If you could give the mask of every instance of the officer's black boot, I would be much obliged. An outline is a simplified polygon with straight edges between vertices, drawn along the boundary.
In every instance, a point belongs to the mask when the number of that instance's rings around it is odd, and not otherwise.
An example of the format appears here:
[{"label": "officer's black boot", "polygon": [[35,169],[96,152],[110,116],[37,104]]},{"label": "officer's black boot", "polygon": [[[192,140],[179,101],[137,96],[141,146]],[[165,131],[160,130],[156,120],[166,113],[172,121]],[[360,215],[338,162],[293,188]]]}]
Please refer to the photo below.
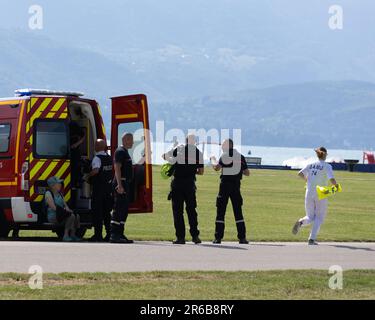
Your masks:
[{"label": "officer's black boot", "polygon": [[172,242],[174,243],[172,244],[185,244],[186,243],[185,239],[178,239],[178,238]]},{"label": "officer's black boot", "polygon": [[239,239],[239,244],[249,244],[249,241],[245,238],[241,238],[243,239]]},{"label": "officer's black boot", "polygon": [[112,224],[111,227],[111,233],[109,241],[111,243],[125,243],[121,236],[123,234],[119,233],[121,232],[121,230],[120,226],[116,224]]},{"label": "officer's black boot", "polygon": [[123,243],[130,243],[128,244],[134,243],[134,241],[127,238],[124,234],[124,227],[126,227],[122,224],[121,223],[120,232],[120,238],[122,239]]},{"label": "officer's black boot", "polygon": [[195,244],[199,244],[202,243],[201,238],[200,240],[199,236],[194,236],[192,239],[192,240]]}]

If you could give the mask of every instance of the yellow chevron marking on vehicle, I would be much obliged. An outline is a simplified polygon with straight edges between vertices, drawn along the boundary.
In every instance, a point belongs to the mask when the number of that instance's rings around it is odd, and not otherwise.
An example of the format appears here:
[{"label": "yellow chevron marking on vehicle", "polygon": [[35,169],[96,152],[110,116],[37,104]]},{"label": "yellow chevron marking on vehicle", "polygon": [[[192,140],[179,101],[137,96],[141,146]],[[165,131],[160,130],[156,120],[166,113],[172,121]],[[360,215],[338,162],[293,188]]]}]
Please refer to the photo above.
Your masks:
[{"label": "yellow chevron marking on vehicle", "polygon": [[32,99],[31,100],[31,106],[29,110],[30,112],[31,109],[35,104],[38,100],[38,98],[34,98]]},{"label": "yellow chevron marking on vehicle", "polygon": [[71,176],[70,172],[66,178],[65,177],[64,185],[66,185],[70,184],[71,180]]},{"label": "yellow chevron marking on vehicle", "polygon": [[64,104],[65,100],[64,98],[60,98],[56,103],[52,109],[50,110],[53,112],[54,112],[58,111],[63,104]]},{"label": "yellow chevron marking on vehicle", "polygon": [[[55,167],[57,166],[58,162],[52,162],[47,168],[38,178],[38,180],[46,180]],[[31,186],[30,191],[30,196],[33,196],[34,192],[35,194],[34,186]],[[43,166],[44,161],[39,161],[38,164],[41,163],[42,163]],[[30,171],[30,178],[34,177]]]},{"label": "yellow chevron marking on vehicle", "polygon": [[35,111],[30,120],[30,125],[32,126],[35,119],[39,117],[42,113],[48,106],[52,100],[52,98],[45,98],[44,100],[38,109]]},{"label": "yellow chevron marking on vehicle", "polygon": [[[27,111],[27,116],[30,116],[30,112],[32,108],[38,100],[39,99],[33,98],[32,98],[30,102],[29,100]],[[26,134],[28,133],[31,128],[31,122],[30,118],[29,118],[26,125]]]},{"label": "yellow chevron marking on vehicle", "polygon": [[63,112],[59,117],[60,119],[64,119],[67,118],[68,115],[67,112]]},{"label": "yellow chevron marking on vehicle", "polygon": [[43,165],[44,165],[45,161],[38,161],[31,170],[30,173],[30,179],[31,179],[36,175]]},{"label": "yellow chevron marking on vehicle", "polygon": [[41,180],[45,180],[49,177],[50,173],[54,170],[57,165],[57,162],[52,162],[38,179]]},{"label": "yellow chevron marking on vehicle", "polygon": [[39,202],[43,200],[43,195],[40,195],[36,197],[34,201],[37,202]]},{"label": "yellow chevron marking on vehicle", "polygon": [[[55,175],[56,177],[60,178],[66,171],[69,167],[70,163],[69,161],[66,161],[61,167]],[[66,184],[65,182],[64,180],[64,184]]]},{"label": "yellow chevron marking on vehicle", "polygon": [[31,186],[29,194],[31,198],[34,194],[34,186]]},{"label": "yellow chevron marking on vehicle", "polygon": [[32,151],[29,155],[28,162],[29,160],[29,164],[32,163],[33,159],[34,159],[32,153]]},{"label": "yellow chevron marking on vehicle", "polygon": [[71,191],[69,188],[69,190],[66,194],[64,198],[66,199],[64,200],[68,202],[70,200],[71,196]]},{"label": "yellow chevron marking on vehicle", "polygon": [[[29,115],[31,107],[31,102],[29,101],[27,105],[27,116]],[[30,123],[28,120],[26,123],[26,133],[29,131],[30,127]]]},{"label": "yellow chevron marking on vehicle", "polygon": [[51,112],[47,114],[46,117],[46,118],[51,119],[49,118],[54,118],[55,114],[54,112]]}]

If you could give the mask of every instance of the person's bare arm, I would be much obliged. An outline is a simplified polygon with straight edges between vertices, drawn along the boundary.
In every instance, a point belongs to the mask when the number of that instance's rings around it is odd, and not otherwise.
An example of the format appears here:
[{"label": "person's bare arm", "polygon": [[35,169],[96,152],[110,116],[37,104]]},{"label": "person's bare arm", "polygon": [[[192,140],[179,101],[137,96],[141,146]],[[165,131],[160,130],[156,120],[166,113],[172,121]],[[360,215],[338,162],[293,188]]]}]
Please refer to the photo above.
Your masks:
[{"label": "person's bare arm", "polygon": [[46,196],[46,200],[48,207],[55,211],[56,211],[56,206],[52,197],[53,196],[48,195],[50,196]]},{"label": "person's bare arm", "polygon": [[245,169],[244,171],[243,169],[243,174],[246,176],[250,176],[250,170],[249,169]]},{"label": "person's bare arm", "polygon": [[217,171],[221,170],[222,167],[221,166],[218,162],[215,156],[211,156],[213,157],[210,157],[210,161],[212,166],[215,171]]},{"label": "person's bare arm", "polygon": [[337,187],[338,185],[337,181],[335,180],[337,179],[332,178],[331,180],[330,178],[330,183],[335,186]]},{"label": "person's bare arm", "polygon": [[86,179],[90,179],[89,178],[98,174],[100,170],[99,168],[94,168],[96,169],[93,169],[90,173],[86,175]]},{"label": "person's bare arm", "polygon": [[204,167],[199,168],[197,170],[197,174],[199,175],[203,175],[204,173]]},{"label": "person's bare arm", "polygon": [[71,148],[75,149],[76,148],[84,142],[85,138],[85,136],[82,137],[82,138],[72,145],[71,144]]},{"label": "person's bare arm", "polygon": [[125,193],[124,187],[122,186],[121,175],[121,167],[122,167],[121,163],[116,162],[115,165],[115,176],[117,184],[117,188],[116,189],[119,194]]},{"label": "person's bare arm", "polygon": [[64,209],[69,212],[73,213],[73,210],[71,210],[65,201],[64,199]]},{"label": "person's bare arm", "polygon": [[305,175],[301,172],[297,175],[305,181],[307,181],[307,179]]}]

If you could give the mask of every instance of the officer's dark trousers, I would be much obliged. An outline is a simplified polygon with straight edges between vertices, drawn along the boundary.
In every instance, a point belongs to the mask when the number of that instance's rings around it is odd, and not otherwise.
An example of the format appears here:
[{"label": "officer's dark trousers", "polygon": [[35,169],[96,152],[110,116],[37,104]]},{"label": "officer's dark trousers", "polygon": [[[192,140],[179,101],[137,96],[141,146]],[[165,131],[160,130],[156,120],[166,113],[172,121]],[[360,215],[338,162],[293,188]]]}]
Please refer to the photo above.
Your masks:
[{"label": "officer's dark trousers", "polygon": [[125,183],[123,184],[126,194],[120,194],[115,190],[113,191],[114,195],[114,206],[111,219],[111,233],[115,235],[120,236],[124,234],[124,229],[126,220],[128,216],[129,198],[129,185]]},{"label": "officer's dark trousers", "polygon": [[174,220],[174,224],[176,231],[176,235],[177,239],[185,239],[185,234],[184,207],[184,202],[186,205],[186,210],[189,222],[190,228],[190,233],[193,238],[199,235],[198,224],[198,217],[196,209],[197,205],[196,198],[196,187],[194,179],[185,179],[173,178],[171,185],[171,193],[172,207]]},{"label": "officer's dark trousers", "polygon": [[95,236],[101,238],[102,236],[103,222],[105,227],[106,233],[109,235],[110,231],[111,211],[113,206],[113,202],[111,192],[111,190],[106,190],[101,186],[93,186],[92,202],[93,222],[95,232]]},{"label": "officer's dark trousers", "polygon": [[240,190],[240,181],[221,181],[216,203],[217,209],[216,225],[215,236],[216,239],[222,239],[224,235],[225,223],[225,214],[229,198],[232,204],[233,209],[238,233],[237,235],[239,239],[246,238],[246,229],[242,211],[242,207],[243,201]]}]

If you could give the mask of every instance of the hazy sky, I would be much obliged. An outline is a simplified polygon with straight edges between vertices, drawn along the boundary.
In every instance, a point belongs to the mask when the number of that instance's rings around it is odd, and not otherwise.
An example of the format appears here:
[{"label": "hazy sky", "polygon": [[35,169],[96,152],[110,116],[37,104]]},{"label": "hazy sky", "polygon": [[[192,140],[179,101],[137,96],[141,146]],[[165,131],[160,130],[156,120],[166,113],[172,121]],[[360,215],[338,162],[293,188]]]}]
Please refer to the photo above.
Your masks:
[{"label": "hazy sky", "polygon": [[373,16],[375,9],[375,2],[371,0],[271,0],[117,0],[66,0],[62,1],[44,0],[1,0],[0,21],[0,28],[17,28],[28,29],[29,7],[33,4],[40,4],[44,10],[44,30],[36,32],[78,45],[111,46],[118,48],[121,43],[145,46],[161,46],[167,43],[171,43],[201,46],[215,38],[218,45],[232,44],[232,39],[248,42],[254,37],[263,37],[277,42],[281,35],[303,42],[303,37],[311,37],[317,40],[332,36],[332,31],[327,27],[328,19],[328,9],[331,5],[338,4],[343,6],[345,22],[343,34],[356,34],[357,41],[369,39],[375,27]]}]

